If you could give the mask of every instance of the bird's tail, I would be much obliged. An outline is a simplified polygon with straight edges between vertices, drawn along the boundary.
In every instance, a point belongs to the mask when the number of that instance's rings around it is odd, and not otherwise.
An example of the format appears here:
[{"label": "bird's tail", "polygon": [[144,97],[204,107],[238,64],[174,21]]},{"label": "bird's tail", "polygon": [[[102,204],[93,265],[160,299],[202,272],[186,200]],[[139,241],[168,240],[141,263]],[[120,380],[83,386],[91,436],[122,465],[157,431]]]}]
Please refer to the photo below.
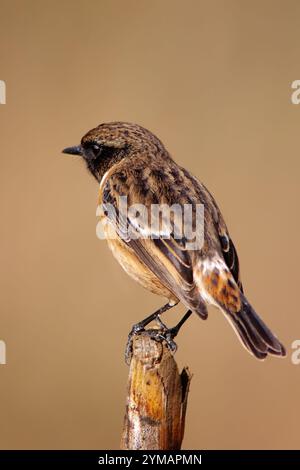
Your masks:
[{"label": "bird's tail", "polygon": [[276,337],[256,313],[243,294],[242,295],[242,309],[236,314],[226,312],[226,315],[247,350],[259,359],[264,359],[269,354],[279,356],[285,356],[286,352],[284,347]]}]

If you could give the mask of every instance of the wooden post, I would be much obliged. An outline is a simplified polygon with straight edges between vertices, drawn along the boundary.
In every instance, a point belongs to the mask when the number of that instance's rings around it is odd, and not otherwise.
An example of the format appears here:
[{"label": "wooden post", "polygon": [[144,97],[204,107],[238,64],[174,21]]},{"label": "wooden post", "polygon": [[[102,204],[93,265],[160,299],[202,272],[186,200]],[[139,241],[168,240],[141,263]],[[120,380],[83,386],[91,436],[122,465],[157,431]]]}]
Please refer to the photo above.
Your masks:
[{"label": "wooden post", "polygon": [[184,368],[180,374],[173,356],[165,345],[152,339],[148,335],[141,333],[133,338],[133,350],[129,373],[126,409],[121,445],[121,449],[134,450],[180,450],[183,437],[188,394],[191,377],[188,368]]}]

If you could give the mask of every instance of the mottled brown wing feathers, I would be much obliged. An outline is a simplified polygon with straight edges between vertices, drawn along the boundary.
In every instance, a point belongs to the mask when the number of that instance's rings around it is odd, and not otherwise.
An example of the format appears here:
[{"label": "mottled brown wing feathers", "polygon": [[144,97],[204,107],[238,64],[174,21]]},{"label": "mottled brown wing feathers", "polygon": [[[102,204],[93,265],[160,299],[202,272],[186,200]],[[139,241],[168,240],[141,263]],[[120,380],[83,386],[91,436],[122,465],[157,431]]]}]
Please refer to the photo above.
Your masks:
[{"label": "mottled brown wing feathers", "polygon": [[[140,204],[144,204],[149,209],[150,203],[157,203],[157,197],[151,198],[151,186],[143,198],[138,182],[131,180],[130,189],[128,191],[128,178],[125,186],[122,186],[118,173],[116,172],[109,177],[105,183],[102,192],[102,202],[105,204],[110,204],[114,206],[117,216],[116,221],[111,220],[111,223],[116,223],[116,231],[128,245],[132,248],[139,258],[160,280],[165,286],[169,289],[188,307],[196,311],[205,319],[207,315],[205,307],[193,278],[193,271],[192,262],[188,252],[185,248],[185,240],[176,240],[172,237],[168,238],[153,236],[150,232],[146,238],[144,233],[150,229],[144,226],[140,227],[130,215],[126,218],[127,225],[120,223],[119,200],[119,196],[126,194],[128,207],[138,199]],[[110,212],[106,211],[109,217]],[[174,219],[171,220],[176,223]]]},{"label": "mottled brown wing feathers", "polygon": [[238,255],[232,240],[231,240],[226,224],[214,198],[206,187],[202,183],[198,183],[200,190],[205,195],[204,197],[207,201],[207,205],[209,206],[213,221],[213,229],[218,237],[219,239],[222,254],[225,262],[238,286],[243,293],[243,289],[242,284],[240,277],[240,271]]},{"label": "mottled brown wing feathers", "polygon": [[239,261],[237,253],[234,245],[232,241],[227,233],[221,232],[219,235],[223,256],[225,261],[233,276],[241,291],[243,292],[243,287],[240,278],[240,274]]}]

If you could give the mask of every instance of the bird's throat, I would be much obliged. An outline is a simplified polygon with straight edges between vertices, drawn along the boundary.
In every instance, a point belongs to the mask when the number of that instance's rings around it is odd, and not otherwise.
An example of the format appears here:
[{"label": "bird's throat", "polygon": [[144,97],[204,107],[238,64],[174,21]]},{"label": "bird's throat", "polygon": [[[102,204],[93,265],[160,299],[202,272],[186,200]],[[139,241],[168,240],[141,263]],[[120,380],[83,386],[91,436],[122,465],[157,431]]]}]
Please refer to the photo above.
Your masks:
[{"label": "bird's throat", "polygon": [[100,183],[105,173],[114,165],[124,158],[126,154],[124,149],[119,149],[106,147],[96,159],[90,159],[86,160],[87,167],[88,169],[96,179]]}]

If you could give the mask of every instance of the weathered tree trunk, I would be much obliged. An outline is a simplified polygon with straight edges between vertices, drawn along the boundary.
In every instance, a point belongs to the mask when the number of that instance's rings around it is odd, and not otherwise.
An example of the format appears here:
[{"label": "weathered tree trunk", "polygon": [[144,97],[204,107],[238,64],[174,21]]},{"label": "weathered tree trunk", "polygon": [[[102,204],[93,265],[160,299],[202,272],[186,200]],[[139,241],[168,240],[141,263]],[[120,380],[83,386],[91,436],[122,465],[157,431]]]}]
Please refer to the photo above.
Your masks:
[{"label": "weathered tree trunk", "polygon": [[121,446],[122,449],[139,450],[163,450],[180,449],[183,437],[188,394],[191,377],[188,368],[184,368],[180,374],[173,356],[165,345],[150,338],[145,334],[141,334],[133,338],[133,351],[129,373],[126,410]]}]

